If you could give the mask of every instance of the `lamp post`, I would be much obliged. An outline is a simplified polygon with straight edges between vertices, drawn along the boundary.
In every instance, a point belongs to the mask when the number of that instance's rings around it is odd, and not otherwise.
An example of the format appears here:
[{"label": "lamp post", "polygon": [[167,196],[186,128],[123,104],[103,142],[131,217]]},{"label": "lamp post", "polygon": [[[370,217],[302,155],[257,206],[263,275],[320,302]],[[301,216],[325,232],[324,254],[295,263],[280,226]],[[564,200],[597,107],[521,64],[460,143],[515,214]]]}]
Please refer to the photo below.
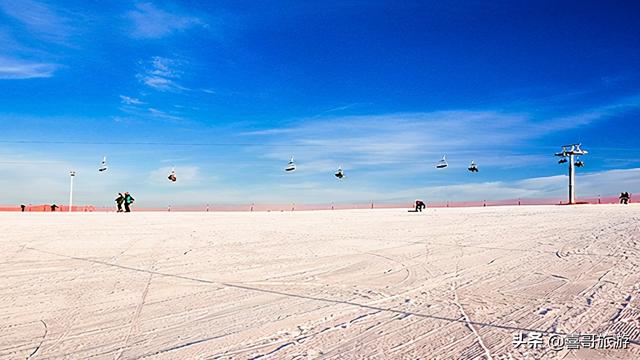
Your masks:
[{"label": "lamp post", "polygon": [[70,212],[72,211],[73,199],[73,183],[76,172],[74,171],[70,171],[69,176],[70,174],[70,186],[69,203],[69,207],[68,211]]},{"label": "lamp post", "polygon": [[585,155],[589,152],[580,148],[581,144],[574,144],[566,145],[562,146],[562,151],[554,155],[562,158],[557,162],[560,164],[569,162],[568,170],[569,172],[569,204],[575,204],[575,167],[581,167],[585,164],[580,160],[575,161],[575,156]]}]

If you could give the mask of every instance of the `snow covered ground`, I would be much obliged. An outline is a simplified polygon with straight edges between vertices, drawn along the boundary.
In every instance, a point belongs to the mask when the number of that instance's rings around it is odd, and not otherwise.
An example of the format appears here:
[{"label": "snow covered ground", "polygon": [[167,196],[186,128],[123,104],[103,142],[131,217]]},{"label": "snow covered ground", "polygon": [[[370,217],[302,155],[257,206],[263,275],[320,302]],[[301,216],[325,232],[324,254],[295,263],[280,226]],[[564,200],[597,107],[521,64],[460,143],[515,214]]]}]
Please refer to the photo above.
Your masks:
[{"label": "snow covered ground", "polygon": [[[403,209],[296,212],[190,213],[1,213],[0,223],[0,358],[80,358],[117,359],[150,358],[379,358],[498,359],[503,358],[640,359],[640,205],[583,205],[429,209],[422,213],[411,213]],[[632,340],[626,350],[579,349],[554,351],[545,343],[535,349],[513,343],[514,335],[525,334],[530,341],[540,331],[546,343],[551,336],[622,334]]]}]

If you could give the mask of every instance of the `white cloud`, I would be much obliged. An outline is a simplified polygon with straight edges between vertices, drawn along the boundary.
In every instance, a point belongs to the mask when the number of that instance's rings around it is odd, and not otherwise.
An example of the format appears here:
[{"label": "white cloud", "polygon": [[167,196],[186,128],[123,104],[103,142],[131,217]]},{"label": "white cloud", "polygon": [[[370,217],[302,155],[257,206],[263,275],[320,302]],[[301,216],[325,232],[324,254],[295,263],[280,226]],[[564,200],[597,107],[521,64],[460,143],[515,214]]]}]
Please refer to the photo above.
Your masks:
[{"label": "white cloud", "polygon": [[74,33],[74,29],[69,18],[60,14],[60,12],[43,2],[31,0],[22,0],[18,1],[6,0],[0,0],[0,10],[20,22],[31,33],[40,39],[47,41],[61,44],[65,44],[70,36]]},{"label": "white cloud", "polygon": [[148,71],[150,74],[158,76],[170,78],[174,78],[179,77],[177,71],[173,68],[176,64],[176,61],[166,58],[157,56],[152,58],[151,62],[152,64],[152,69]]},{"label": "white cloud", "polygon": [[178,69],[182,66],[182,62],[167,58],[157,56],[152,58],[145,70],[137,75],[137,77],[142,83],[158,91],[181,92],[179,91],[190,90],[176,82],[181,76],[181,71]]},{"label": "white cloud", "polygon": [[120,95],[121,102],[124,104],[129,105],[141,105],[145,103],[136,98],[131,97],[123,95]]},{"label": "white cloud", "polygon": [[[137,118],[148,119],[157,119],[173,121],[181,121],[185,119],[174,114],[151,107],[145,108],[137,105],[145,104],[141,102],[138,104],[133,103],[131,104],[122,102],[125,104],[118,109]],[[126,119],[116,117],[114,120],[117,122],[122,122]]]},{"label": "white cloud", "polygon": [[[534,149],[534,154],[526,148],[527,144],[546,135],[606,119],[627,111],[640,108],[640,95],[620,99],[612,103],[567,116],[542,120],[537,119],[534,115],[493,111],[445,111],[347,116],[331,116],[306,118],[295,121],[291,126],[262,129],[241,133],[245,137],[255,137],[256,151],[263,143],[262,157],[268,159],[287,159],[292,155],[307,165],[329,160],[333,163],[342,163],[353,168],[363,168],[384,165],[403,166],[402,173],[434,171],[433,166],[445,153],[451,161],[451,167],[465,168],[472,159],[482,167],[490,166],[505,169],[550,163],[547,154],[552,154],[555,149]],[[307,171],[326,172],[326,166],[307,167]]]},{"label": "white cloud", "polygon": [[[532,137],[530,129],[531,125],[525,116],[518,114],[506,114],[488,111],[445,111],[426,113],[405,113],[363,116],[350,116],[302,120],[299,125],[289,127],[259,130],[242,134],[246,136],[259,136],[257,143],[267,142],[263,157],[270,159],[283,159],[293,155],[306,163],[315,163],[328,160],[335,165],[337,161],[353,167],[389,164],[436,162],[444,154],[455,154],[466,157],[464,167],[472,158],[480,162],[480,155],[490,153],[485,150],[516,143]],[[324,170],[318,167],[318,171]]]},{"label": "white cloud", "polygon": [[176,84],[173,80],[161,77],[155,76],[145,76],[141,78],[143,83],[157,90],[166,91],[176,88],[178,88]]},{"label": "white cloud", "polygon": [[181,117],[169,114],[169,113],[153,108],[147,108],[148,112],[153,116],[159,118],[167,120],[178,121],[183,120]]},{"label": "white cloud", "polygon": [[205,26],[202,20],[194,16],[180,14],[173,9],[173,11],[166,11],[157,7],[151,3],[138,3],[135,10],[129,12],[125,15],[132,23],[132,30],[130,34],[133,38],[152,39],[162,38],[177,32],[184,31],[199,26]]},{"label": "white cloud", "polygon": [[273,128],[275,129],[270,129],[251,131],[240,133],[240,135],[250,136],[257,135],[278,135],[282,134],[295,133],[299,131],[298,129],[290,128]]},{"label": "white cloud", "polygon": [[555,131],[575,128],[625,113],[629,111],[635,110],[640,107],[640,93],[634,95],[619,99],[617,101],[580,112],[576,114],[555,118],[543,123],[538,126],[541,131]]},{"label": "white cloud", "polygon": [[21,60],[0,57],[0,79],[21,79],[44,78],[48,78],[53,76],[55,72],[59,67],[59,65],[50,63],[32,62]]},{"label": "white cloud", "polygon": [[[18,1],[0,0],[0,15],[5,21],[0,26],[0,79],[27,79],[52,77],[60,65],[51,61],[43,60],[52,57],[48,50],[59,48],[59,46],[72,47],[71,39],[78,34],[80,28],[76,26],[83,17],[82,14],[74,13],[66,8],[52,6],[44,1],[26,0]],[[3,57],[2,53],[10,54]],[[44,43],[48,43],[45,50]],[[2,17],[3,13],[7,16]]]}]

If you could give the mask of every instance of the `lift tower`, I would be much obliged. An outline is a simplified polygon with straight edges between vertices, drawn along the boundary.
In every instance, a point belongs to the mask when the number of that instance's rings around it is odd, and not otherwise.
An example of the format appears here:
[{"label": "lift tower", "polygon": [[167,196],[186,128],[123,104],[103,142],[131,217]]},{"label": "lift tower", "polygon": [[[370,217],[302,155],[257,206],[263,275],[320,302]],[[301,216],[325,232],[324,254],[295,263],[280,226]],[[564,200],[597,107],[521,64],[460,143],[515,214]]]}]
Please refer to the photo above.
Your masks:
[{"label": "lift tower", "polygon": [[[579,158],[579,156],[588,154],[588,151],[584,150],[580,148],[581,144],[579,142],[578,144],[562,145],[562,151],[554,155],[562,158],[557,162],[560,164],[569,162],[568,170],[569,168],[569,204],[575,204],[575,167],[581,167],[585,165]],[[578,156],[578,159],[576,160],[575,156]]]},{"label": "lift tower", "polygon": [[72,211],[73,201],[73,181],[76,174],[76,172],[75,171],[71,171],[69,172],[70,178],[70,183],[69,202],[69,207],[68,211],[70,212]]}]

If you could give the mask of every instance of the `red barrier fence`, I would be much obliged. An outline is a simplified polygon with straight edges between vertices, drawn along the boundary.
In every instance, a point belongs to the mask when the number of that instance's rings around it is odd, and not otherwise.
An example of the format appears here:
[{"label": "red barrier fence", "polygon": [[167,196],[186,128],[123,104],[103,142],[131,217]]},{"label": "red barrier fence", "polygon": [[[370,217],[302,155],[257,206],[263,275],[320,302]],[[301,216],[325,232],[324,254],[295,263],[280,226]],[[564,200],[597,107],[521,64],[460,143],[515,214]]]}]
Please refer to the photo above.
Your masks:
[{"label": "red barrier fence", "polygon": [[[150,208],[133,206],[132,211],[161,212],[173,211],[178,212],[235,211],[298,211],[321,210],[368,209],[403,208],[414,208],[413,202],[399,203],[371,202],[373,203],[347,204],[215,204],[188,206],[173,206]],[[522,205],[563,205],[567,203],[565,199],[508,199],[500,200],[426,202],[428,208],[505,206]],[[614,204],[619,202],[617,195],[604,197],[586,197],[578,199],[580,204]],[[83,206],[79,205],[72,208],[72,212],[115,212],[115,206],[107,208],[89,205]],[[24,212],[52,212],[51,205],[42,204],[40,205],[26,205]],[[20,205],[6,206],[0,206],[0,212],[5,211],[17,212],[21,211]],[[54,210],[58,212],[68,212],[68,206],[60,205]]]},{"label": "red barrier fence", "polygon": [[[55,210],[53,209],[51,204],[43,204],[33,205],[25,205],[25,212],[69,212],[69,205],[56,205]],[[77,206],[72,206],[72,212],[92,212],[97,211],[97,207],[90,205],[79,205]],[[5,212],[9,211],[13,212],[18,211],[22,211],[21,206],[17,205],[9,206],[11,205],[0,205],[0,212]]]},{"label": "red barrier fence", "polygon": [[[448,207],[472,207],[495,206],[531,205],[565,205],[569,202],[565,199],[508,199],[506,200],[493,200],[471,201],[443,202],[438,202],[428,203],[427,207],[437,208]],[[615,204],[620,202],[617,196],[607,196],[605,197],[590,197],[578,198],[578,204]]]}]

